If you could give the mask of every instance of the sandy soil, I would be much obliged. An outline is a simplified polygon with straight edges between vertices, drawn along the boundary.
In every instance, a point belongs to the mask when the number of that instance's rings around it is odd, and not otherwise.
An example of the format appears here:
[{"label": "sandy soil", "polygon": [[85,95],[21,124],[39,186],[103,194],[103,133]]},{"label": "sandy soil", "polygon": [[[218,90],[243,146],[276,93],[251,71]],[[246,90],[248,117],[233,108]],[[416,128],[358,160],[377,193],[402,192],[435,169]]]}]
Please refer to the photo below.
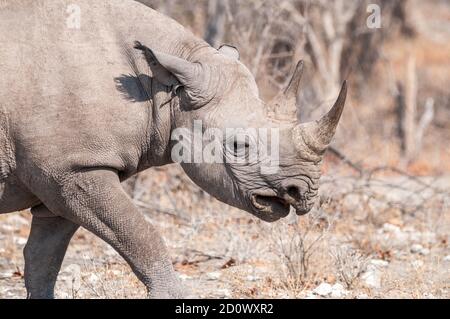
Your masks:
[{"label": "sandy soil", "polygon": [[[418,182],[403,178],[372,180],[368,189],[366,180],[324,177],[320,202],[311,214],[301,218],[291,215],[281,222],[266,224],[245,213],[216,201],[188,181],[179,170],[162,168],[145,173],[127,185],[131,195],[151,222],[156,225],[164,236],[172,254],[175,267],[192,297],[229,298],[450,298],[450,257],[449,240],[450,198],[445,191],[450,184],[450,177],[423,179]],[[58,280],[56,296],[60,298],[146,298],[146,291],[115,251],[85,230],[79,230],[71,243]],[[30,224],[30,215],[27,211],[0,216],[0,298],[25,298],[22,249],[26,242]]]}]

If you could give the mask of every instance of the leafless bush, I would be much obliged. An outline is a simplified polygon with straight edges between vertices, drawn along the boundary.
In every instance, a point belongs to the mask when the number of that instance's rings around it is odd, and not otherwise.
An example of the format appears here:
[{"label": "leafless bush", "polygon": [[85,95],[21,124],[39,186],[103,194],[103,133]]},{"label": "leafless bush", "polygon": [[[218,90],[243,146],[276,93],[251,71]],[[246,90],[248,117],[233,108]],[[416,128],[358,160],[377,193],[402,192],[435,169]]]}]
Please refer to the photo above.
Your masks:
[{"label": "leafless bush", "polygon": [[337,247],[333,250],[330,253],[333,259],[339,279],[346,285],[348,289],[351,289],[355,283],[360,277],[365,270],[367,266],[368,261],[368,257],[364,255],[360,252],[356,250],[346,246],[342,247]]},{"label": "leafless bush", "polygon": [[266,236],[269,235],[269,239],[272,246],[272,251],[279,260],[282,267],[282,274],[283,284],[291,291],[299,291],[305,284],[310,274],[310,267],[312,258],[317,251],[320,244],[328,233],[332,223],[332,219],[328,216],[324,214],[322,210],[318,209],[301,219],[299,219],[292,223],[282,221],[263,227],[262,230]]},{"label": "leafless bush", "polygon": [[446,188],[445,178],[441,179],[437,178],[423,178],[412,175],[402,170],[392,166],[381,166],[370,169],[366,169],[357,163],[350,160],[337,150],[332,150],[341,162],[355,170],[359,175],[342,176],[338,177],[324,176],[322,179],[322,185],[326,187],[332,186],[332,189],[328,188],[328,192],[334,194],[333,199],[335,203],[343,205],[351,201],[353,205],[359,205],[360,211],[364,211],[366,215],[365,221],[372,223],[378,223],[376,216],[382,216],[385,212],[396,210],[405,215],[420,217],[419,212],[437,212],[439,216],[450,195]]}]

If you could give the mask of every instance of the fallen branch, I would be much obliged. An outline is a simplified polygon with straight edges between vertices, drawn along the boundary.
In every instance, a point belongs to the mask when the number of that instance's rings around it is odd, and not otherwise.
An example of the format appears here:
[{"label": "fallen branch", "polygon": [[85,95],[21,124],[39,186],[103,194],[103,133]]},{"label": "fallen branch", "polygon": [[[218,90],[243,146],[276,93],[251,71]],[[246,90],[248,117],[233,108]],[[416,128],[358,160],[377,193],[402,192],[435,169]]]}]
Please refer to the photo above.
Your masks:
[{"label": "fallen branch", "polygon": [[[212,255],[204,252],[193,249],[192,249],[188,251],[193,253],[192,259],[194,259],[195,260],[188,260],[188,258],[187,257],[183,259],[180,261],[175,261],[174,264],[181,263],[179,264],[186,265],[195,265],[206,262],[212,260],[222,260],[226,258],[225,256]],[[197,258],[200,257],[200,259],[195,259],[196,258]]]}]

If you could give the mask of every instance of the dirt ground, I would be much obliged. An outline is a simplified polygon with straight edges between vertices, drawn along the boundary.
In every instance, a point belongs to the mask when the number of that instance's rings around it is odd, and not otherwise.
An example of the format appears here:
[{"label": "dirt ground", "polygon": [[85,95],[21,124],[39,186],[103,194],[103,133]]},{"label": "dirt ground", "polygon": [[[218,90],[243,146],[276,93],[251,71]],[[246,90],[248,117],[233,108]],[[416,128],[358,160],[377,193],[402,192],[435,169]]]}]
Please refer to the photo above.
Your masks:
[{"label": "dirt ground", "polygon": [[[291,215],[281,222],[267,224],[245,213],[218,202],[196,187],[175,167],[151,170],[127,184],[131,195],[151,222],[160,229],[172,253],[174,265],[191,297],[208,298],[450,298],[450,254],[449,243],[450,196],[445,191],[449,189],[450,177],[445,175],[437,179],[413,179],[406,177],[392,177],[369,180],[322,177],[321,201],[309,215],[302,217]],[[57,283],[56,294],[57,298],[146,298],[146,292],[125,263],[111,247],[81,228],[77,233],[70,246]],[[22,250],[26,242],[30,224],[30,213],[23,212],[0,216],[0,298],[25,298]]]}]

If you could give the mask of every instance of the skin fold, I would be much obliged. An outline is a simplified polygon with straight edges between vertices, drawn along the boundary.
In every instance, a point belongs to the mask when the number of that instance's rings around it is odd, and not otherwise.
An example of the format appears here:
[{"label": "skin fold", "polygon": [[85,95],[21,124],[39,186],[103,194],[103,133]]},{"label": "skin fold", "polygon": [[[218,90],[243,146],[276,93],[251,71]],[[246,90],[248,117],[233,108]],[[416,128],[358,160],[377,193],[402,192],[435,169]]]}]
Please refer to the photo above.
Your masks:
[{"label": "skin fold", "polygon": [[[279,170],[274,174],[263,174],[260,161],[248,163],[182,163],[183,170],[196,184],[221,201],[244,210],[268,222],[275,221],[287,215],[292,206],[299,216],[312,209],[317,194],[322,156],[331,140],[343,109],[346,93],[345,82],[335,105],[320,120],[299,124],[295,116],[296,103],[303,65],[299,63],[286,90],[269,103],[261,102],[254,77],[240,61],[236,47],[224,46],[216,50],[171,19],[135,1],[103,0],[96,1],[80,0],[6,0],[0,6],[0,214],[30,208],[33,215],[30,237],[24,251],[27,294],[29,298],[53,298],[55,284],[69,241],[80,225],[111,245],[128,263],[136,275],[148,288],[149,296],[155,298],[180,298],[185,294],[173,269],[164,241],[155,228],[147,222],[123,190],[120,183],[136,173],[151,167],[173,164],[171,154],[174,144],[170,134],[177,128],[191,128],[195,121],[201,121],[203,131],[213,128],[276,128],[279,132]],[[239,157],[259,138],[254,135],[247,143],[223,141],[220,147],[224,158]],[[71,5],[78,5],[80,17],[79,28],[71,24]]]}]

